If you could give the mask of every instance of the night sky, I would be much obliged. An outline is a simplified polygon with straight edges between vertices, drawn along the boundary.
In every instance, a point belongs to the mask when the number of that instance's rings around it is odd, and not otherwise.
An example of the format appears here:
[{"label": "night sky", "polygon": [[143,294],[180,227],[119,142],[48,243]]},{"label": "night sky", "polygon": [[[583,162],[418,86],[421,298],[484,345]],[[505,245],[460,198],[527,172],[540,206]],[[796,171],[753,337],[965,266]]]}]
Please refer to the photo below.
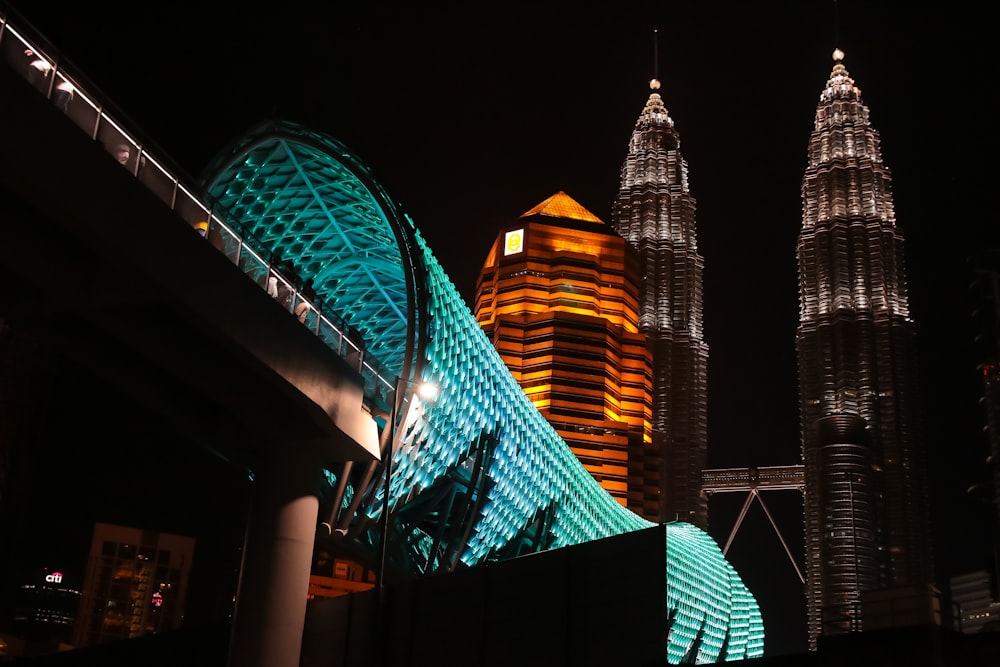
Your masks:
[{"label": "night sky", "polygon": [[[884,160],[892,171],[897,221],[906,236],[911,310],[917,324],[939,579],[987,566],[990,509],[969,499],[965,488],[987,476],[974,321],[968,256],[1000,241],[995,210],[989,205],[997,144],[986,112],[996,107],[995,53],[971,2],[948,2],[929,9],[875,2],[746,3],[665,2],[545,4],[546,9],[463,5],[444,10],[411,5],[287,1],[279,3],[135,3],[123,14],[104,4],[35,0],[13,4],[168,154],[195,177],[213,155],[255,123],[272,118],[300,122],[331,135],[353,149],[397,202],[410,214],[459,290],[470,304],[477,273],[499,228],[562,189],[608,223],[619,182],[619,171],[654,70],[654,28],[659,30],[657,71],[662,97],[679,131],[697,208],[699,250],[705,260],[705,332],[709,348],[709,462],[712,467],[789,464],[800,461],[794,340],[798,314],[795,244],[801,221],[800,188],[815,108],[838,46],[881,135]],[[728,555],[762,605],[771,654],[805,648],[804,594],[760,508],[754,508]],[[765,496],[797,558],[802,559],[801,508],[795,491]],[[727,495],[711,501],[712,534],[724,543],[742,499]]]}]

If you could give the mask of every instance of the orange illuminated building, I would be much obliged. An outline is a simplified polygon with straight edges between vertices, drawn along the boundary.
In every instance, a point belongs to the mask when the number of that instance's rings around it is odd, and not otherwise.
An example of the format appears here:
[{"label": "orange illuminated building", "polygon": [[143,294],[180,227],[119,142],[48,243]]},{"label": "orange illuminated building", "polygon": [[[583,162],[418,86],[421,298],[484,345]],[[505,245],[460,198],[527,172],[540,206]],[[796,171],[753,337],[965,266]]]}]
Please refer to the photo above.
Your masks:
[{"label": "orange illuminated building", "polygon": [[[639,331],[640,260],[616,232],[565,193],[559,192],[522,215],[515,223],[501,230],[487,257],[477,282],[475,316],[522,388],[599,483],[624,506],[655,520],[659,509],[660,457],[645,455],[654,449],[652,431],[652,382],[651,359],[644,334]],[[645,469],[647,459],[652,462],[652,470]]]},{"label": "orange illuminated building", "polygon": [[342,596],[350,593],[368,590],[374,587],[376,578],[375,571],[354,560],[336,557],[328,550],[324,548],[317,548],[314,552],[309,582],[308,596],[309,600]]}]

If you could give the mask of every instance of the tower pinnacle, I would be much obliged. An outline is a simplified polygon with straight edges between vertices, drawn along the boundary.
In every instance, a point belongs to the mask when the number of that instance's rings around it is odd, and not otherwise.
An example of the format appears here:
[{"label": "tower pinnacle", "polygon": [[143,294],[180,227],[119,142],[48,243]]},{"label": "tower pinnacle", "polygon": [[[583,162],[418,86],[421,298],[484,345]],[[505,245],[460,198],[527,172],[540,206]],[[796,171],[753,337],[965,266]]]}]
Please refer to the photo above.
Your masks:
[{"label": "tower pinnacle", "polygon": [[[650,82],[650,87],[655,90],[659,88],[658,73],[658,29],[654,28],[653,60],[653,77]],[[656,84],[654,88],[654,83]]]},{"label": "tower pinnacle", "polygon": [[637,497],[643,516],[659,521],[678,519],[700,526],[707,526],[707,501],[701,490],[700,478],[707,456],[707,375],[708,347],[703,334],[702,277],[704,262],[697,248],[696,204],[689,188],[686,163],[680,151],[680,138],[660,95],[660,80],[655,77],[649,82],[651,92],[637,120],[621,172],[620,187],[611,218],[615,229],[639,254],[643,271],[642,293],[640,298],[639,329],[646,335],[653,362],[653,440],[637,460],[642,464],[629,472],[643,482]]},{"label": "tower pinnacle", "polygon": [[831,75],[820,95],[808,148],[808,163],[802,182],[802,225],[797,244],[800,316],[796,339],[799,384],[800,426],[805,478],[804,509],[807,552],[807,608],[810,648],[823,636],[865,630],[864,592],[885,589],[928,591],[933,582],[923,444],[921,434],[915,323],[910,316],[906,285],[902,230],[896,226],[890,172],[882,160],[879,136],[869,120],[869,111],[842,61],[845,53],[835,48]]}]

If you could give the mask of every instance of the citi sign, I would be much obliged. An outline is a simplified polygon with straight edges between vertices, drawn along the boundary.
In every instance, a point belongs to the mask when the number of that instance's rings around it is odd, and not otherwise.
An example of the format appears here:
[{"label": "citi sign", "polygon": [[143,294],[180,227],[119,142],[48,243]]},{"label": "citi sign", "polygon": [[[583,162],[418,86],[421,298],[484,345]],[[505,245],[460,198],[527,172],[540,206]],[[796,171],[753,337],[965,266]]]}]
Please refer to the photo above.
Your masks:
[{"label": "citi sign", "polygon": [[54,572],[45,576],[45,581],[49,583],[61,583],[63,576],[61,572]]}]

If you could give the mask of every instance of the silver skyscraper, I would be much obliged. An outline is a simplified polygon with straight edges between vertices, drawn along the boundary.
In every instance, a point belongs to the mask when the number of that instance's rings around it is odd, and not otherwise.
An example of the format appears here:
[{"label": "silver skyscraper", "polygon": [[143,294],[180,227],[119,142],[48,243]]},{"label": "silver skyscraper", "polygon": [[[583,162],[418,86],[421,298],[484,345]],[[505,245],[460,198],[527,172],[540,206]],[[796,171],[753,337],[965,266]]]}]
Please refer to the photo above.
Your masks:
[{"label": "silver skyscraper", "polygon": [[882,589],[928,591],[933,578],[916,371],[915,327],[908,308],[902,233],[895,220],[889,169],[883,164],[878,133],[869,122],[869,111],[842,61],[844,53],[836,50],[833,71],[820,96],[808,150],[808,163],[802,183],[803,221],[797,245],[800,310],[797,345],[802,448],[806,481],[805,517],[808,622],[811,647],[815,648],[817,636],[858,631],[873,626],[862,603],[865,593]]},{"label": "silver skyscraper", "polygon": [[649,83],[652,91],[636,123],[621,172],[620,190],[613,208],[613,226],[639,252],[644,277],[640,308],[640,330],[646,334],[653,356],[653,416],[654,444],[642,470],[635,473],[645,479],[648,502],[658,504],[659,520],[686,520],[704,528],[707,524],[707,502],[701,490],[701,473],[705,466],[707,450],[707,374],[708,348],[703,335],[702,287],[703,258],[698,254],[694,198],[689,189],[687,165],[681,154],[679,135],[658,91],[660,84],[655,78]]}]

